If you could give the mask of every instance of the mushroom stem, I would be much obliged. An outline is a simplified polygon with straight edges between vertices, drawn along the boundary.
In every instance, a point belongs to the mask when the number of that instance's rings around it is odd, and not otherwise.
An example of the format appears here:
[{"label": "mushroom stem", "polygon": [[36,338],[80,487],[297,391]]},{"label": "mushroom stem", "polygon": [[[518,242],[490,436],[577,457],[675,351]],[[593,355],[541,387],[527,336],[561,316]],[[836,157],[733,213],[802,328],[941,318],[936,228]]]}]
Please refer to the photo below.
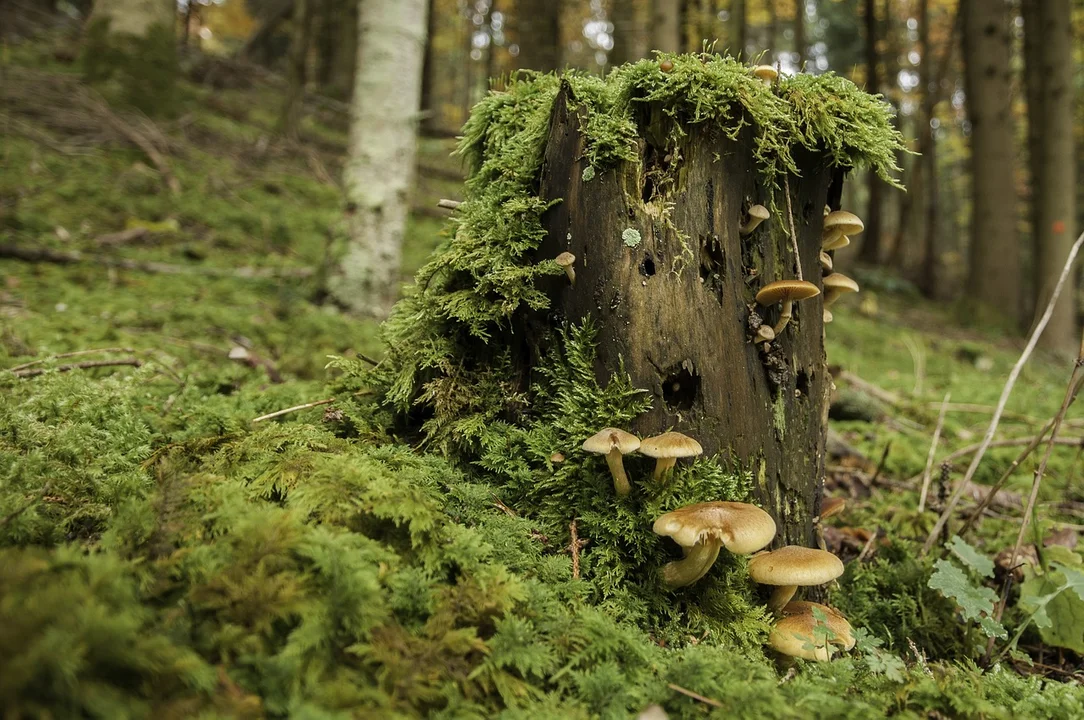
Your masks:
[{"label": "mushroom stem", "polygon": [[666,473],[675,466],[677,458],[675,457],[658,457],[653,477],[654,480],[660,480],[663,476]]},{"label": "mushroom stem", "polygon": [[791,585],[782,585],[776,587],[769,599],[768,606],[771,611],[778,613],[782,610],[793,597],[797,590],[797,586]]},{"label": "mushroom stem", "polygon": [[718,557],[722,544],[721,540],[708,537],[690,548],[683,559],[667,563],[662,570],[662,576],[666,585],[673,588],[688,586],[694,583],[705,575]]},{"label": "mushroom stem", "polygon": [[623,463],[622,454],[618,448],[614,446],[606,455],[606,460],[613,478],[615,491],[619,497],[625,497],[630,493],[631,487],[626,473],[623,467]]},{"label": "mushroom stem", "polygon": [[777,338],[789,323],[792,317],[793,301],[791,300],[783,300],[782,305],[781,314],[779,319],[773,329]]},{"label": "mushroom stem", "polygon": [[746,223],[739,228],[739,234],[743,236],[750,234],[761,224],[762,220],[761,218],[751,216]]},{"label": "mushroom stem", "polygon": [[567,276],[569,280],[571,286],[575,286],[575,279],[576,277],[574,268],[570,265],[564,267],[564,269]]}]

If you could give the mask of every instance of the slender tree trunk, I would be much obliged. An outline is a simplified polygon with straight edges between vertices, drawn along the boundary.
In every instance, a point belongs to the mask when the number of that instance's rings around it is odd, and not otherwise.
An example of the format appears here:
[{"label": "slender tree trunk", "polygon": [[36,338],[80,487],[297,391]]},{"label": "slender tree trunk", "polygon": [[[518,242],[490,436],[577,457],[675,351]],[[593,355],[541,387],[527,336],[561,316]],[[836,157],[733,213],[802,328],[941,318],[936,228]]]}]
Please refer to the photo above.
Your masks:
[{"label": "slender tree trunk", "polygon": [[279,123],[279,130],[285,137],[298,138],[303,111],[303,103],[307,79],[308,58],[314,11],[314,0],[295,0],[293,23],[289,52],[287,73],[288,87]]},{"label": "slender tree trunk", "polygon": [[1011,45],[1007,7],[1003,0],[962,0],[963,41],[968,118],[971,128],[972,213],[969,255],[969,271],[966,290],[975,320],[1007,318],[1015,323],[1020,318],[1021,278],[1020,250],[1016,229],[1016,195],[1014,186],[1013,131],[1011,108]]},{"label": "slender tree trunk", "polygon": [[518,0],[517,5],[516,23],[519,48],[518,67],[546,72],[558,69],[561,64],[561,39],[560,24],[562,0]]},{"label": "slender tree trunk", "polygon": [[682,38],[680,17],[681,13],[681,0],[652,0],[652,26],[651,41],[652,49],[664,52],[681,52]]},{"label": "slender tree trunk", "polygon": [[434,10],[434,0],[427,0],[427,21],[426,42],[424,55],[420,105],[423,116],[421,123],[421,129],[424,134],[439,126],[437,103],[434,96],[434,88],[436,84],[437,64],[437,56],[434,46],[438,23],[438,18]]},{"label": "slender tree trunk", "polygon": [[[727,452],[753,473],[755,493],[779,524],[778,543],[810,543],[810,518],[822,485],[829,378],[825,365],[821,297],[797,304],[797,323],[790,323],[767,353],[748,341],[753,295],[767,281],[795,277],[795,258],[783,223],[774,215],[750,235],[739,237],[738,228],[750,203],[770,204],[770,193],[755,173],[754,130],[748,126],[733,140],[702,125],[693,127],[683,146],[682,170],[676,186],[654,187],[643,174],[673,150],[655,146],[649,138],[668,136],[645,129],[666,127],[662,107],[645,108],[643,156],[587,183],[582,180],[584,140],[573,99],[567,86],[557,98],[551,120],[540,193],[544,198],[577,198],[576,202],[559,202],[542,217],[548,236],[539,251],[539,260],[567,251],[577,257],[575,286],[556,275],[547,286],[554,310],[536,319],[542,329],[521,332],[524,342],[537,344],[557,316],[579,322],[589,316],[599,330],[596,373],[603,382],[619,370],[652,396],[652,409],[637,418],[630,429],[646,436],[672,427],[699,439],[706,453]],[[800,173],[789,177],[801,263],[808,281],[819,282],[820,209],[830,202],[836,208],[843,173],[826,169],[823,156],[800,150],[795,157]],[[673,203],[666,223],[647,204]],[[631,228],[643,239],[632,249],[620,239]],[[767,322],[775,322],[779,309],[757,308]],[[785,208],[781,194],[774,199]]]},{"label": "slender tree trunk", "polygon": [[[1073,104],[1072,12],[1070,0],[1042,0],[1044,2],[1024,3],[1026,83],[1028,107],[1028,133],[1031,176],[1031,210],[1035,252],[1033,309],[1039,313],[1045,309],[1075,236],[1075,162],[1073,128]],[[1063,291],[1041,341],[1047,348],[1068,352],[1074,350],[1079,342],[1075,312],[1075,278],[1071,277],[1070,283]]]},{"label": "slender tree trunk", "polygon": [[[860,247],[859,258],[863,263],[878,264],[881,259],[882,229],[882,201],[885,184],[871,171],[868,175],[868,209],[864,219],[865,227]],[[879,36],[877,19],[876,0],[865,0],[865,30],[866,80],[866,91],[874,95],[880,91],[879,70],[879,56],[877,45]]]},{"label": "slender tree trunk", "polygon": [[795,16],[793,32],[794,32],[794,48],[797,55],[797,64],[800,69],[804,65],[807,53],[805,37],[806,13],[806,0],[794,0],[794,8]]},{"label": "slender tree trunk", "polygon": [[921,189],[925,194],[925,220],[922,227],[922,270],[918,285],[925,296],[932,298],[944,299],[946,293],[941,289],[940,264],[938,241],[938,223],[939,209],[937,183],[936,136],[932,125],[939,88],[932,86],[931,75],[937,74],[929,42],[929,0],[919,0],[919,49],[921,61],[919,66],[920,86],[922,90],[922,106],[920,116],[919,150],[921,154],[917,166],[923,168],[924,185]]},{"label": "slender tree trunk", "polygon": [[748,60],[746,54],[748,41],[747,6],[748,0],[731,0],[731,31],[728,38],[730,52],[736,56],[740,56],[744,60]]},{"label": "slender tree trunk", "polygon": [[768,45],[769,49],[769,53],[768,57],[774,62],[779,56],[779,28],[778,9],[776,5],[777,0],[765,0],[769,16],[769,40]]},{"label": "slender tree trunk", "polygon": [[417,120],[419,111],[427,22],[427,0],[362,0],[359,12],[359,47],[357,79],[352,110],[349,153],[344,174],[347,197],[354,208],[349,220],[349,246],[328,282],[331,297],[354,313],[385,317],[396,298],[400,281],[401,248],[408,210],[408,194],[415,166]]},{"label": "slender tree trunk", "polygon": [[616,66],[641,59],[648,55],[648,21],[643,0],[610,0],[610,18],[614,25],[613,46],[609,54],[609,65]]},{"label": "slender tree trunk", "polygon": [[291,16],[293,9],[293,0],[280,0],[276,5],[267,9],[261,23],[248,39],[239,54],[243,57],[252,61],[268,65],[275,59],[271,57],[269,47],[270,41],[281,23]]},{"label": "slender tree trunk", "polygon": [[317,44],[317,61],[315,75],[315,79],[321,90],[326,90],[330,86],[334,76],[335,64],[338,54],[337,46],[340,39],[339,24],[342,20],[342,6],[350,0],[321,0],[320,5],[319,32]]},{"label": "slender tree trunk", "polygon": [[349,100],[353,91],[358,50],[358,2],[354,0],[339,0],[338,21],[336,26],[337,38],[335,45],[336,51],[330,78],[325,92],[334,97]]}]

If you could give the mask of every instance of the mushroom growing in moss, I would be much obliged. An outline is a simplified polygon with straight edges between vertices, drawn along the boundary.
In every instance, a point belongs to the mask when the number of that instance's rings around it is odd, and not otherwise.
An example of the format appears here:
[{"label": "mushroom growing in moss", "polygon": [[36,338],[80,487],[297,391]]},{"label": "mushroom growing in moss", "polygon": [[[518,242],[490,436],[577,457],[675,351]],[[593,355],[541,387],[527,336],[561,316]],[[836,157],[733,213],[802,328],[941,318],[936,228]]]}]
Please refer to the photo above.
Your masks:
[{"label": "mushroom growing in moss", "polygon": [[779,74],[775,67],[768,65],[757,65],[752,70],[753,75],[769,86],[777,79]]},{"label": "mushroom growing in moss", "polygon": [[641,445],[640,439],[633,435],[622,430],[614,428],[605,428],[584,442],[582,448],[586,452],[605,455],[614,483],[616,493],[622,497],[627,496],[631,489],[623,464],[623,455],[636,451]]},{"label": "mushroom growing in moss", "polygon": [[756,300],[760,305],[769,306],[778,303],[782,304],[780,319],[773,328],[777,337],[787,325],[792,317],[792,307],[794,302],[804,300],[818,295],[821,291],[810,282],[802,280],[781,280],[770,283],[762,288],[756,295]]},{"label": "mushroom growing in moss", "polygon": [[572,286],[575,286],[575,272],[573,266],[576,259],[575,255],[566,251],[558,255],[555,259],[556,264],[564,270]]},{"label": "mushroom growing in moss", "polygon": [[[830,607],[817,603],[797,601],[788,603],[781,611],[782,616],[773,627],[769,637],[769,643],[772,648],[784,655],[822,662],[829,662],[834,649],[850,650],[856,645],[852,627],[842,614]],[[823,620],[819,620],[814,613],[815,609],[821,611]]]},{"label": "mushroom growing in moss", "polygon": [[739,229],[739,234],[743,236],[751,234],[761,223],[768,219],[770,215],[768,210],[762,205],[757,204],[750,207],[748,214],[748,219]]},{"label": "mushroom growing in moss", "polygon": [[786,546],[777,550],[758,554],[749,561],[749,576],[758,583],[778,586],[769,599],[768,606],[774,611],[779,611],[790,601],[799,586],[814,586],[826,583],[839,577],[844,571],[843,562],[831,553],[822,550],[795,546]]},{"label": "mushroom growing in moss", "polygon": [[703,448],[696,440],[681,433],[671,431],[643,440],[640,446],[640,450],[643,454],[657,459],[653,479],[658,480],[675,465],[678,458],[696,456],[702,454]]},{"label": "mushroom growing in moss", "polygon": [[670,537],[684,549],[685,557],[681,560],[668,563],[662,570],[663,580],[669,587],[682,587],[694,583],[706,574],[717,558],[721,548],[725,547],[734,554],[750,554],[768,545],[775,536],[776,526],[771,516],[762,509],[748,503],[718,501],[690,505],[664,514],[655,521],[653,529],[656,534]]}]

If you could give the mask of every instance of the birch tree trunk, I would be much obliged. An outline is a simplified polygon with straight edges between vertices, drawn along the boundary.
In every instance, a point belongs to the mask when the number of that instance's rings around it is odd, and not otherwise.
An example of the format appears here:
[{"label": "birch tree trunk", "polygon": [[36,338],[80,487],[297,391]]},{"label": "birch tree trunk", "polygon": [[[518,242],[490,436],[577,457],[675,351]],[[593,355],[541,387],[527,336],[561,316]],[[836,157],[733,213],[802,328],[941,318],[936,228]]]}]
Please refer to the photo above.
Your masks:
[{"label": "birch tree trunk", "polygon": [[359,7],[359,51],[351,121],[349,154],[344,173],[346,192],[350,204],[348,248],[329,280],[329,292],[334,299],[353,313],[385,317],[396,297],[400,278],[401,247],[408,210],[408,192],[413,178],[423,62],[427,23],[427,0],[364,0]]},{"label": "birch tree trunk", "polygon": [[680,19],[681,0],[652,0],[652,12],[651,49],[666,52],[681,52],[682,38]]},{"label": "birch tree trunk", "polygon": [[1016,231],[1016,195],[1014,186],[1013,129],[1011,110],[1011,46],[1007,5],[1003,0],[962,0],[963,44],[968,117],[971,127],[972,212],[969,257],[969,273],[965,289],[976,320],[1004,317],[1014,322],[1020,318],[1021,282],[1020,246]]},{"label": "birch tree trunk", "polygon": [[[1075,236],[1075,166],[1072,101],[1073,97],[1072,18],[1070,0],[1046,0],[1042,2],[1024,3],[1025,33],[1025,50],[1031,179],[1031,203],[1035,253],[1034,311],[1039,314],[1045,309]],[[1071,274],[1068,286],[1063,291],[1041,341],[1048,348],[1060,351],[1074,351],[1078,341],[1074,310],[1075,282]]]}]

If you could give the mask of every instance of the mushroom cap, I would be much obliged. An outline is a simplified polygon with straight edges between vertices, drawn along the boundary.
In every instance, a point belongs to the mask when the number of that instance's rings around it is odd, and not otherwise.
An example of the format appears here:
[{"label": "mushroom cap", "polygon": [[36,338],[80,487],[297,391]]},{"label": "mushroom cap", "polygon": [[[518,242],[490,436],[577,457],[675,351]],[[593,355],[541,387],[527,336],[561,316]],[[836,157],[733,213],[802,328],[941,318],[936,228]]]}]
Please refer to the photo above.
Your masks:
[{"label": "mushroom cap", "polygon": [[779,74],[775,67],[768,65],[758,65],[753,68],[752,72],[754,76],[762,80],[770,82],[775,80]]},{"label": "mushroom cap", "polygon": [[633,452],[640,448],[642,442],[636,436],[616,428],[607,427],[586,440],[582,445],[582,449],[587,452],[601,454],[608,454],[614,447],[623,455]]},{"label": "mushroom cap", "polygon": [[555,259],[556,264],[561,267],[567,267],[573,265],[576,259],[576,256],[570,252],[565,251],[559,254]]},{"label": "mushroom cap", "polygon": [[824,323],[830,323],[833,321],[834,317],[833,313],[827,308],[823,308],[822,321]]},{"label": "mushroom cap", "polygon": [[837,250],[849,246],[850,240],[847,235],[843,234],[834,237],[830,237],[827,242],[824,242],[822,237],[822,250],[826,251],[833,250]]},{"label": "mushroom cap", "polygon": [[640,451],[645,455],[655,458],[676,458],[696,456],[703,453],[703,448],[696,440],[680,433],[671,431],[643,440],[640,446]]},{"label": "mushroom cap", "polygon": [[844,235],[853,235],[861,233],[864,229],[864,225],[861,219],[852,213],[842,210],[838,210],[829,213],[823,220],[823,229],[826,234],[830,232],[835,233],[840,233]]},{"label": "mushroom cap", "polygon": [[672,537],[682,547],[691,547],[710,537],[720,540],[729,551],[736,554],[749,554],[766,546],[775,537],[776,525],[771,516],[761,508],[747,503],[718,501],[693,504],[661,515],[653,524],[655,534]]},{"label": "mushroom cap", "polygon": [[826,518],[831,517],[840,513],[845,509],[846,503],[846,499],[839,497],[827,497],[822,500],[820,510],[819,516],[822,520]]},{"label": "mushroom cap", "polygon": [[832,270],[833,266],[833,261],[832,257],[828,254],[826,250],[822,249],[819,256],[819,260],[820,264],[824,269],[828,270]]},{"label": "mushroom cap", "polygon": [[769,211],[763,205],[755,204],[749,208],[748,215],[753,218],[757,218],[763,221],[769,219],[770,215]]},{"label": "mushroom cap", "polygon": [[750,559],[748,570],[751,578],[757,583],[780,586],[811,586],[824,584],[842,575],[844,568],[842,561],[835,555],[826,551],[798,546],[786,546],[777,550],[758,554]]},{"label": "mushroom cap", "polygon": [[826,290],[832,289],[838,293],[845,292],[859,292],[859,285],[852,279],[840,273],[833,273],[823,278],[823,284]]},{"label": "mushroom cap", "polygon": [[820,291],[815,284],[802,280],[781,280],[770,283],[762,288],[756,295],[756,302],[762,305],[768,306],[785,301],[795,301],[807,299],[818,295]]},{"label": "mushroom cap", "polygon": [[776,335],[774,329],[769,324],[763,324],[758,330],[756,336],[756,342],[769,342],[775,339]]},{"label": "mushroom cap", "polygon": [[[809,660],[827,661],[831,658],[827,645],[834,645],[848,651],[854,647],[855,639],[849,622],[835,609],[816,603],[801,601],[795,601],[787,604],[782,611],[783,616],[773,627],[769,637],[769,644],[780,653]],[[813,615],[813,608],[817,608],[824,614],[827,627],[831,632],[826,639],[824,629],[817,630],[819,622]]]}]

